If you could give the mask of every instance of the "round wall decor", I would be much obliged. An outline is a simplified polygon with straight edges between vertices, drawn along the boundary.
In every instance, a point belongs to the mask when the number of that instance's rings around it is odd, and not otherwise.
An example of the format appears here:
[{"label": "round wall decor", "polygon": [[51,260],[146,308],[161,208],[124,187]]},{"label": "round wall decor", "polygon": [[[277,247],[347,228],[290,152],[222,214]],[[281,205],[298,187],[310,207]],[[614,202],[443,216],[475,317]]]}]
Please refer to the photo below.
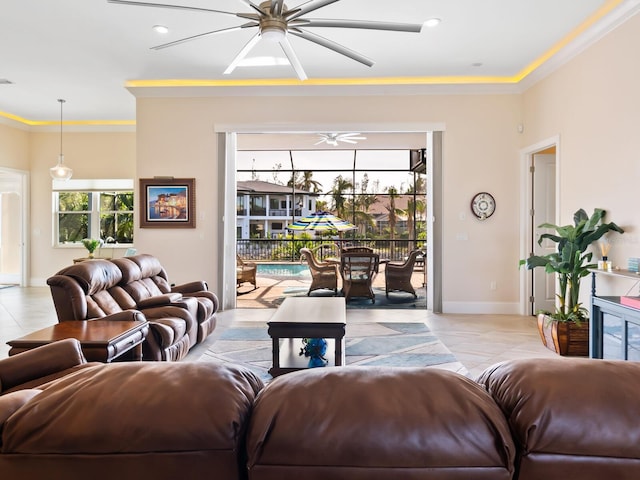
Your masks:
[{"label": "round wall decor", "polygon": [[475,194],[471,202],[471,209],[473,213],[478,219],[483,220],[487,219],[494,213],[496,206],[495,200],[493,196],[485,191]]}]

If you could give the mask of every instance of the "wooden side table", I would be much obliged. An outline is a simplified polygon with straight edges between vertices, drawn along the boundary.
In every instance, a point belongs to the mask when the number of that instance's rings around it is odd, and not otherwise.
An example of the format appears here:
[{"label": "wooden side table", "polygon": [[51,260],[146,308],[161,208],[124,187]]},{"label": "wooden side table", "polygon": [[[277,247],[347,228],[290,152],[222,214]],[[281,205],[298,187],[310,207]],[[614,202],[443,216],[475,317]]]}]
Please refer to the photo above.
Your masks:
[{"label": "wooden side table", "polygon": [[9,356],[63,339],[70,338],[75,338],[80,341],[83,353],[88,361],[110,362],[132,349],[134,360],[142,361],[142,344],[149,330],[149,322],[130,321],[87,320],[89,321],[64,321],[37,331],[6,343],[12,347],[9,352]]}]

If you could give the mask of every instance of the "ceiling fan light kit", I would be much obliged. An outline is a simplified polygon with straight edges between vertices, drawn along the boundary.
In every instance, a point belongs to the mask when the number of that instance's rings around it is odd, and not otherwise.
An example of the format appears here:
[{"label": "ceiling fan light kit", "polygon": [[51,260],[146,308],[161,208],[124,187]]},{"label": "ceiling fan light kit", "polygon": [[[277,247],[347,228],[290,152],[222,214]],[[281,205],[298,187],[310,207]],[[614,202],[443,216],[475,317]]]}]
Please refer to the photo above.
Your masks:
[{"label": "ceiling fan light kit", "polygon": [[253,11],[249,13],[225,11],[180,5],[153,3],[128,0],[106,0],[110,3],[123,5],[175,9],[190,11],[209,12],[230,15],[249,21],[239,26],[215,30],[175,40],[165,44],[155,46],[150,48],[157,50],[173,46],[212,35],[232,32],[245,29],[257,28],[257,32],[241,50],[223,73],[230,75],[262,38],[271,43],[278,43],[284,52],[299,80],[303,81],[308,78],[289,40],[291,35],[316,44],[370,67],[374,64],[372,60],[342,45],[307,30],[315,28],[349,28],[419,33],[424,24],[416,24],[359,20],[302,18],[307,14],[341,0],[312,0],[304,2],[290,9],[284,4],[284,0],[268,0],[258,4],[248,0],[239,0]]}]

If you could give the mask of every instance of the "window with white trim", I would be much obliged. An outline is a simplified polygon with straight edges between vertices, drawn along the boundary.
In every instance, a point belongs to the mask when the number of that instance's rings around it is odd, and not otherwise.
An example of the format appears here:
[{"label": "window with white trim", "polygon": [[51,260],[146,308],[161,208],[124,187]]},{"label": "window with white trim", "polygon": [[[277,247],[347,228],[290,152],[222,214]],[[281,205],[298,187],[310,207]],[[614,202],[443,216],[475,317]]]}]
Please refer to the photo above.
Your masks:
[{"label": "window with white trim", "polygon": [[105,245],[129,247],[133,245],[134,201],[133,180],[91,180],[74,179],[66,181],[53,181],[54,239],[55,246],[80,244],[83,239],[88,238],[101,239]]}]

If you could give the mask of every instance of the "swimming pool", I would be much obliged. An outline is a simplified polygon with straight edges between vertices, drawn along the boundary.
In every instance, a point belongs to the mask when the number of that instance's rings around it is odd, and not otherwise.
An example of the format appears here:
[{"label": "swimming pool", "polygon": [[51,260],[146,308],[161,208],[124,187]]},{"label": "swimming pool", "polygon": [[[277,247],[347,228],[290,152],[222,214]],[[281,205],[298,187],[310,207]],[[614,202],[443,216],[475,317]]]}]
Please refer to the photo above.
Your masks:
[{"label": "swimming pool", "polygon": [[259,275],[283,277],[308,277],[310,274],[308,266],[303,264],[289,263],[270,263],[266,264],[257,264],[257,274]]}]

